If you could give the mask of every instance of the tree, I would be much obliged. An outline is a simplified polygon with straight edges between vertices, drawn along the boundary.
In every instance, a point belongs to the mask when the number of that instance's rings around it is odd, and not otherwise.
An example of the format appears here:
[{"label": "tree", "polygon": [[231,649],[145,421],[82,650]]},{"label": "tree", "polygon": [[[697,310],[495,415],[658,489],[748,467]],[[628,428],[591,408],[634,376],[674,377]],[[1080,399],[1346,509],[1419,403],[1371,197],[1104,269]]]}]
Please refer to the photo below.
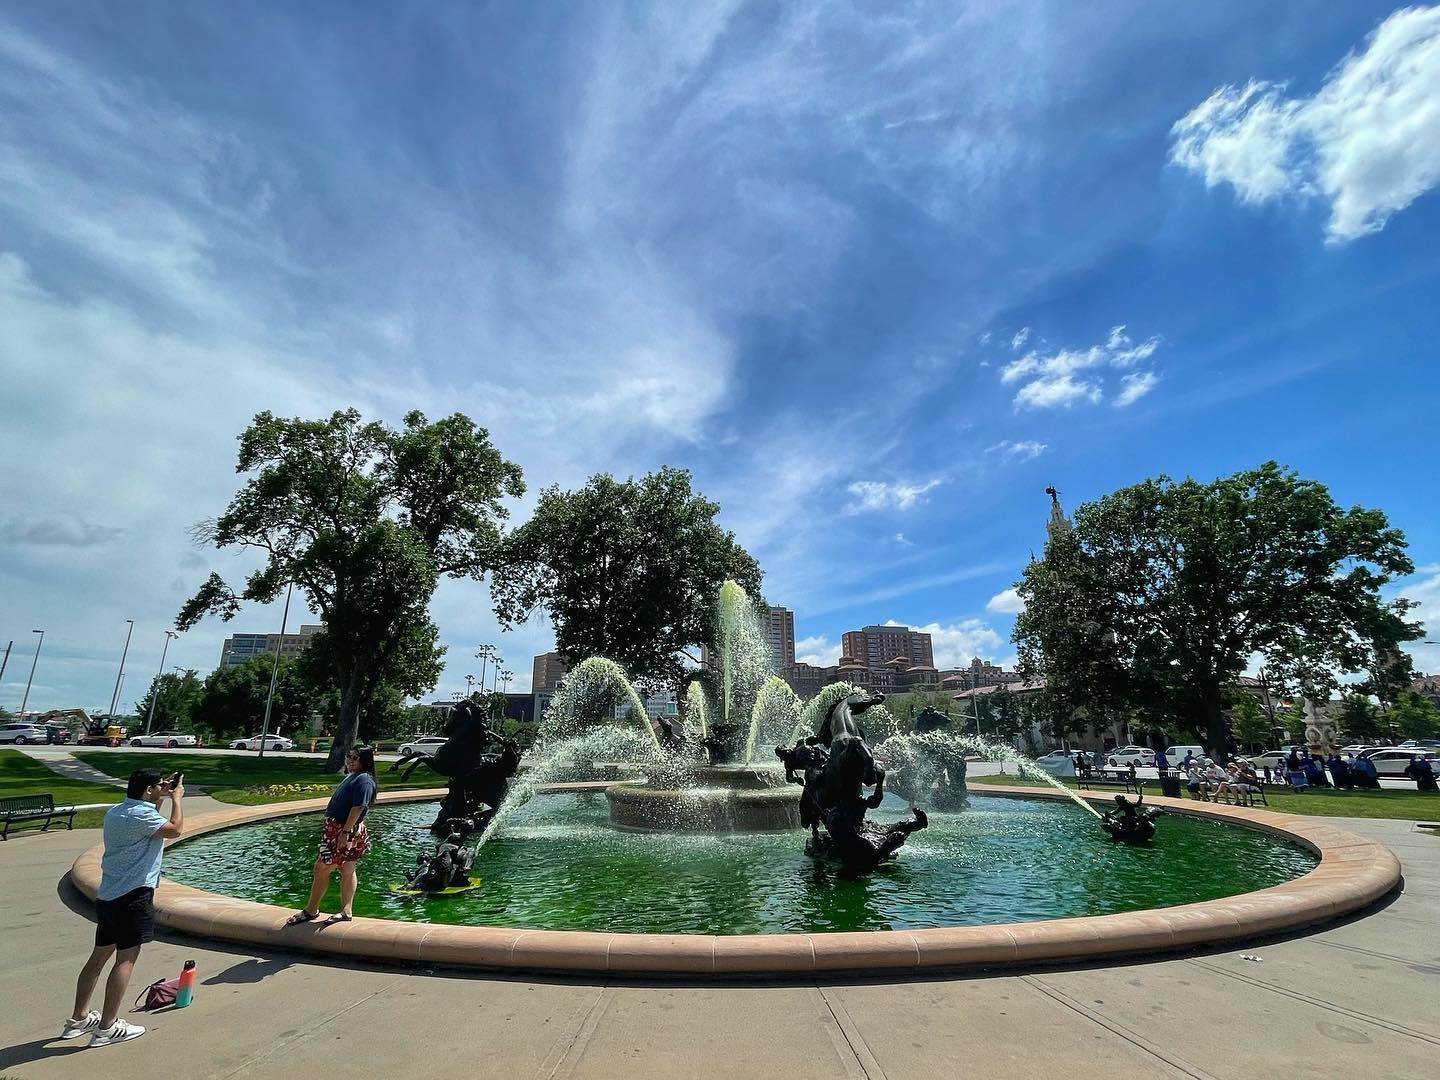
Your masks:
[{"label": "tree", "polygon": [[[192,717],[203,696],[203,684],[194,668],[164,673],[154,678],[144,697],[135,706],[140,723],[156,731],[177,730],[187,732],[191,731]],[[154,714],[151,718],[151,702],[154,701]]]},{"label": "tree", "polygon": [[725,579],[733,579],[758,601],[761,573],[755,560],[714,522],[720,507],[692,491],[689,472],[667,467],[638,480],[597,475],[578,491],[564,492],[553,486],[542,493],[531,520],[512,532],[491,583],[496,615],[507,630],[544,608],[555,631],[557,649],[572,667],[591,655],[616,661],[633,677],[661,677],[678,687],[686,674],[678,654],[697,645],[719,646],[715,599]]},{"label": "tree", "polygon": [[1279,716],[1290,744],[1304,745],[1308,742],[1307,729],[1309,725],[1309,717],[1305,714],[1302,701],[1295,701],[1290,708]]},{"label": "tree", "polygon": [[1354,743],[1374,744],[1384,735],[1384,729],[1378,709],[1365,694],[1356,692],[1346,695],[1343,700],[1337,718],[1338,725],[1347,740]]},{"label": "tree", "polygon": [[217,737],[259,734],[273,673],[276,681],[268,728],[270,734],[303,731],[314,716],[326,717],[336,712],[336,695],[326,687],[317,685],[310,679],[301,659],[281,657],[277,674],[274,655],[260,655],[234,666],[217,668],[205,679],[191,716],[192,726],[206,729]]},{"label": "tree", "polygon": [[1240,688],[1230,688],[1227,692],[1230,709],[1232,737],[1238,747],[1251,748],[1256,745],[1268,746],[1273,736],[1270,722],[1254,695]]},{"label": "tree", "polygon": [[1387,721],[1404,740],[1428,739],[1440,736],[1440,710],[1425,697],[1412,691],[1406,691],[1400,694],[1387,712]]},{"label": "tree", "polygon": [[1031,562],[1017,588],[1026,605],[1014,628],[1026,676],[1043,675],[1079,705],[1133,708],[1148,714],[1173,716],[1214,754],[1225,749],[1224,687],[1234,682],[1257,653],[1282,682],[1297,684],[1308,697],[1337,685],[1336,674],[1374,668],[1377,653],[1419,636],[1420,628],[1402,617],[1412,604],[1404,599],[1384,603],[1379,591],[1395,576],[1414,572],[1402,536],[1378,509],[1340,509],[1324,487],[1272,462],[1209,484],[1158,477],[1121,490],[1078,508],[1072,529],[1056,531],[1046,546],[1045,559]]},{"label": "tree", "polygon": [[178,616],[177,627],[185,630],[210,612],[232,619],[243,601],[272,602],[293,581],[320,616],[325,629],[314,637],[306,660],[326,675],[339,696],[336,736],[327,766],[338,770],[359,729],[360,716],[384,685],[415,697],[434,686],[443,653],[427,607],[441,576],[480,578],[493,567],[502,543],[503,496],[519,497],[524,491],[520,467],[504,459],[490,443],[487,432],[459,413],[431,424],[419,411],[408,414],[400,431],[364,422],[353,408],[322,420],[280,419],[262,412],[241,436],[237,472],[251,474],[221,517],[197,527],[198,537],[219,547],[252,547],[264,552],[265,562],[238,594],[214,573]]}]

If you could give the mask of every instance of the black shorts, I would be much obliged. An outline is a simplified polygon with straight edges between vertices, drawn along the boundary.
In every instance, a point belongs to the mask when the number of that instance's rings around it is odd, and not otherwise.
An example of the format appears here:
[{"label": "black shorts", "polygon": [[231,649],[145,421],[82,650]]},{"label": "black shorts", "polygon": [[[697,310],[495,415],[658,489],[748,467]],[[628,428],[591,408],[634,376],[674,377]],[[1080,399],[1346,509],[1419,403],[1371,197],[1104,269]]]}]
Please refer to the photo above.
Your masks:
[{"label": "black shorts", "polygon": [[97,922],[95,942],[96,947],[113,946],[120,950],[137,947],[154,940],[153,888],[140,887],[112,900],[96,900]]}]

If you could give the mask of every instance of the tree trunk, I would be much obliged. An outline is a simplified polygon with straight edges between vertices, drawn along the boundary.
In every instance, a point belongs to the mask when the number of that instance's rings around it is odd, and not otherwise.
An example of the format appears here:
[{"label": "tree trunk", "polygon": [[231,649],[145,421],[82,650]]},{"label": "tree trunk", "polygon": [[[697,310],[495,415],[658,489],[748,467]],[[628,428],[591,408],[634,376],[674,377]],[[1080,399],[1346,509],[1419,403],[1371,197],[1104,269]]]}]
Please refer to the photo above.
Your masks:
[{"label": "tree trunk", "polygon": [[1218,763],[1223,763],[1226,757],[1229,733],[1223,712],[1223,700],[1218,682],[1213,685],[1205,687],[1202,696],[1203,742],[1206,753]]},{"label": "tree trunk", "polygon": [[341,705],[335,734],[326,764],[327,771],[338,772],[343,770],[347,751],[354,745],[357,736],[360,708],[360,676],[352,671],[347,677],[341,691]]}]

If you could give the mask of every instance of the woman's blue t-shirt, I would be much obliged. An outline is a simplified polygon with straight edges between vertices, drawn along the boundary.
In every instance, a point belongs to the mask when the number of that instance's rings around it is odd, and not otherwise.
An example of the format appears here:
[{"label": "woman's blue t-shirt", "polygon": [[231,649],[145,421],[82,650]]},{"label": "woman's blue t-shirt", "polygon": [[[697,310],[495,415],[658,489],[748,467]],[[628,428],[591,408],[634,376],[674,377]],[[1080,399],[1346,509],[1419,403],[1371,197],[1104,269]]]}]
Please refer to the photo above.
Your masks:
[{"label": "woman's blue t-shirt", "polygon": [[[326,817],[344,823],[352,809],[357,806],[365,808],[373,801],[378,787],[375,777],[367,772],[362,771],[349,774],[334,791],[326,810]],[[360,820],[364,818],[363,810]]]}]

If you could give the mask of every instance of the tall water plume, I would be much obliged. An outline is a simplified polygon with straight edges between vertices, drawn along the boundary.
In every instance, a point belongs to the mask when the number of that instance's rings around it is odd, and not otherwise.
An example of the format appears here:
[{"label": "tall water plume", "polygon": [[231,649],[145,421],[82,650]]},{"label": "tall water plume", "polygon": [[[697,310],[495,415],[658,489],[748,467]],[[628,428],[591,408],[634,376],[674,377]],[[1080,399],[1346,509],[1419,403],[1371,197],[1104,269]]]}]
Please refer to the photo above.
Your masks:
[{"label": "tall water plume", "polygon": [[692,681],[688,687],[682,706],[682,721],[686,735],[686,741],[701,746],[709,737],[709,717],[710,707],[708,697],[702,685],[697,681]]},{"label": "tall water plume", "polygon": [[801,711],[801,701],[787,683],[778,676],[771,676],[762,686],[756,698],[747,739],[744,760],[747,764],[754,761],[757,746],[773,745],[794,740],[791,735]]},{"label": "tall water plume", "polygon": [[636,730],[643,729],[655,749],[659,749],[658,736],[650,722],[647,709],[622,668],[611,659],[592,657],[582,662],[567,674],[541,720],[539,742],[554,742],[581,734],[596,727],[614,725],[616,706],[628,705]]},{"label": "tall water plume", "polygon": [[722,722],[728,725],[741,722],[740,717],[749,717],[760,688],[772,673],[772,663],[767,639],[761,630],[752,602],[741,586],[728,579],[721,587],[719,601],[720,648],[722,661],[722,695],[721,710]]}]

